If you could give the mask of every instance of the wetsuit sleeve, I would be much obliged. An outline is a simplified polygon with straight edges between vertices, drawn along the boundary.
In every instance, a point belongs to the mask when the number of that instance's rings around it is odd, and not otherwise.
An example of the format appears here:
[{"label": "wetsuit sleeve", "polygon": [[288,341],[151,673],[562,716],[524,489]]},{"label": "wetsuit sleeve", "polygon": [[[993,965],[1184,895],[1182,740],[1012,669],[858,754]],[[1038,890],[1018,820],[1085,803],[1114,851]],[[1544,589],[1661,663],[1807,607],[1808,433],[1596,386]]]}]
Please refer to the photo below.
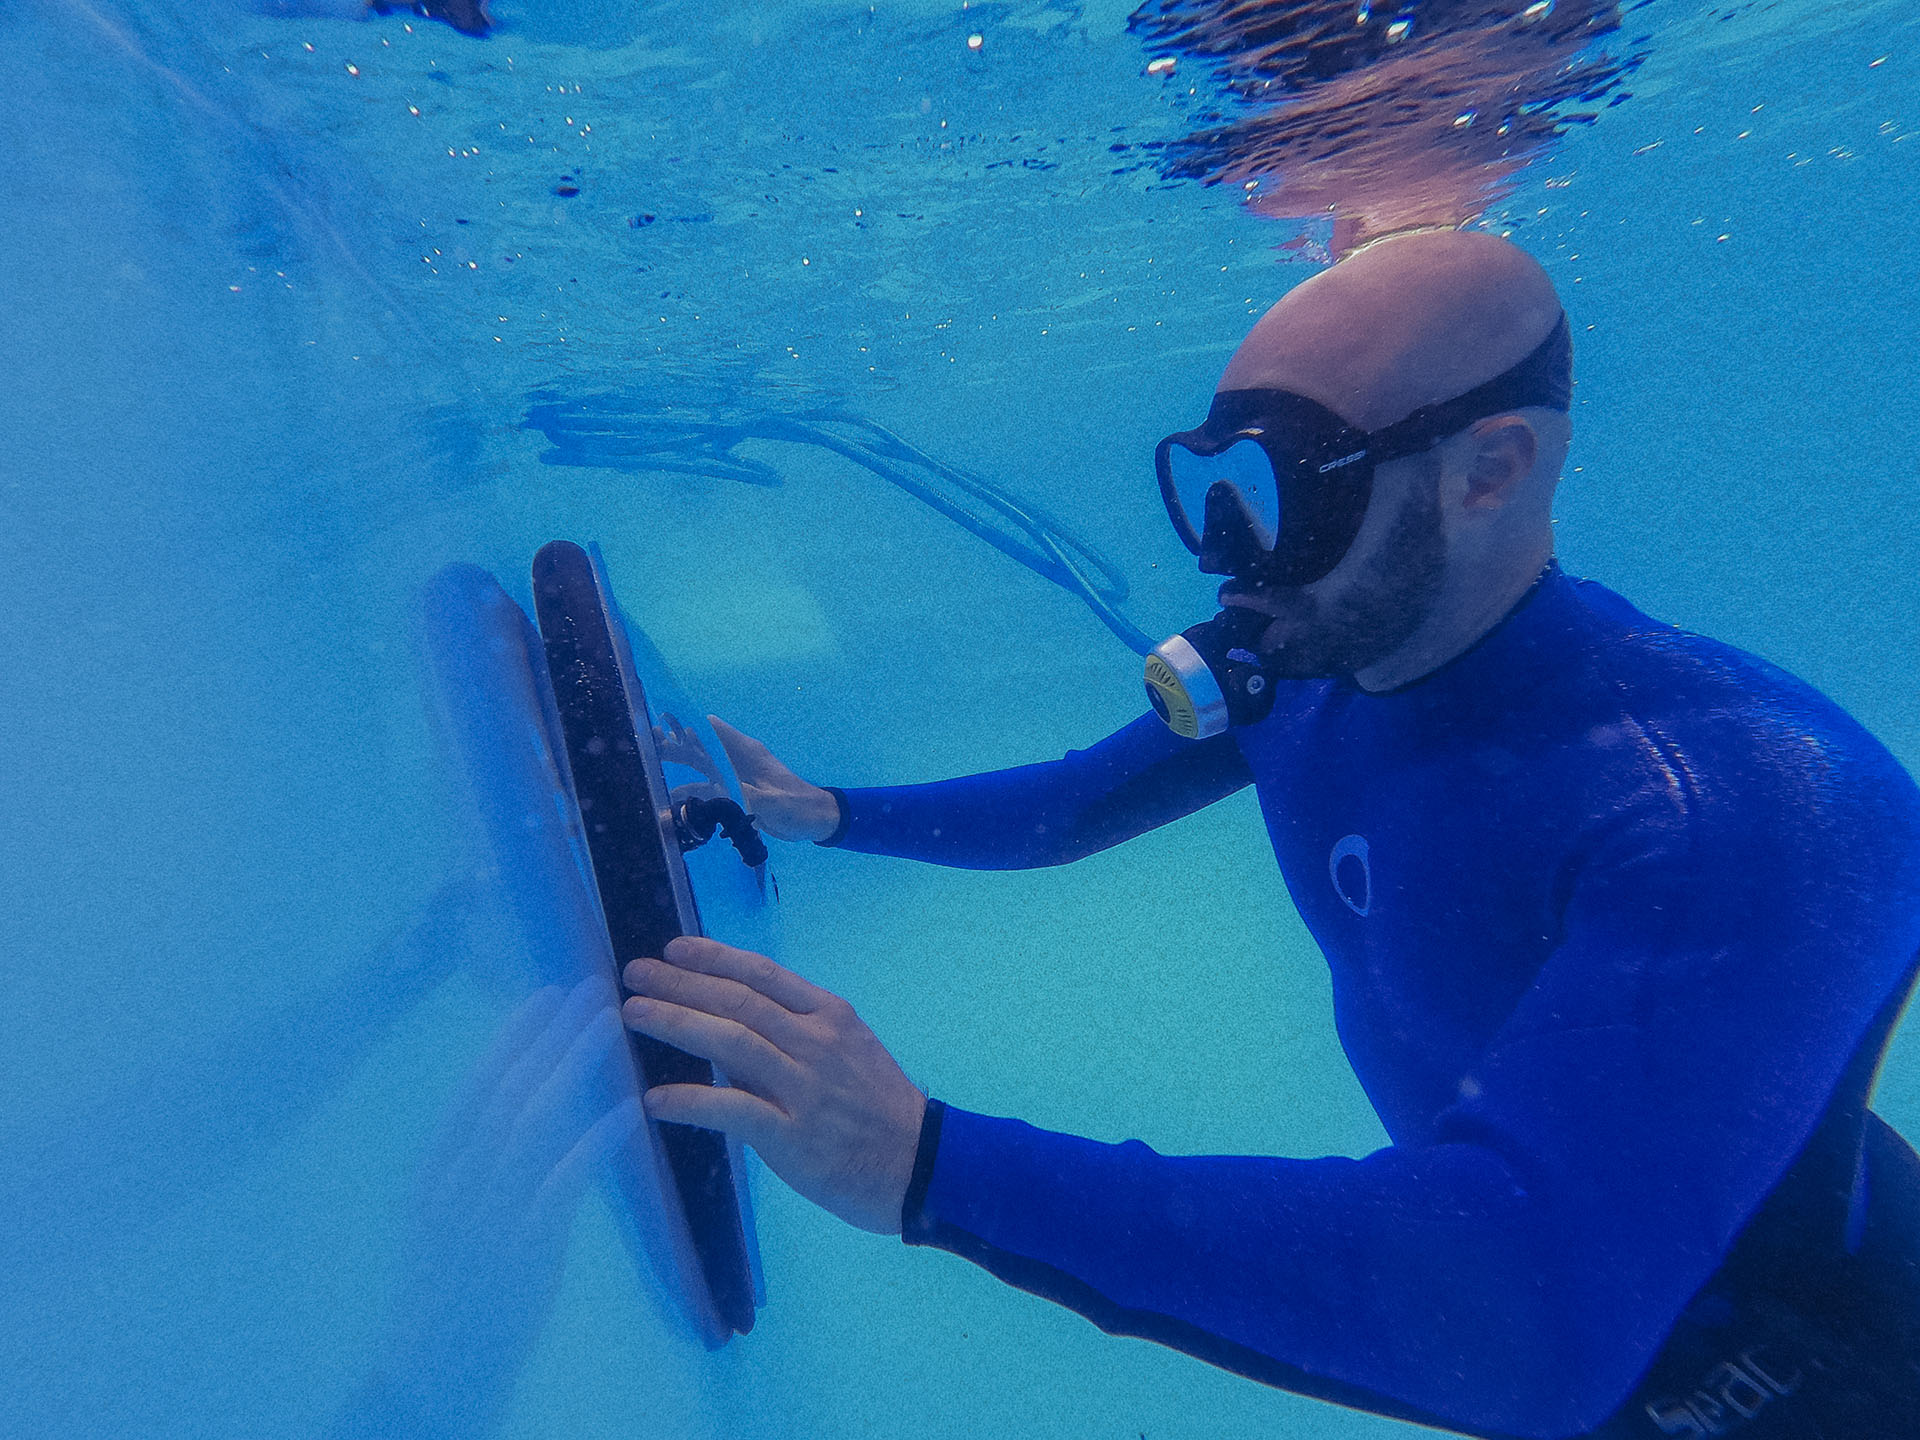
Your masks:
[{"label": "wetsuit sleeve", "polygon": [[[1816,793],[1759,813],[1704,794],[1630,796],[1575,851],[1555,949],[1424,1144],[1389,1147],[1363,1158],[1164,1157],[1142,1143],[1103,1144],[942,1106],[930,1119],[902,1228],[908,1243],[942,1246],[1020,1287],[1074,1308],[1108,1331],[1154,1339],[1269,1383],[1391,1415],[1482,1433],[1535,1437],[1578,1436],[1603,1421],[1624,1399],[1682,1310],[1805,1142],[1875,1012],[1908,978],[1920,936],[1920,836],[1910,784],[1895,766],[1884,791],[1838,803]],[[1677,764],[1668,778],[1681,791],[1696,781]]]},{"label": "wetsuit sleeve", "polygon": [[843,848],[975,869],[1029,868],[1061,864],[1084,857],[1193,812],[1250,784],[1253,776],[1230,733],[1199,742],[1180,738],[1149,714],[1085,750],[1070,752],[1061,760],[919,785],[841,791],[843,822],[838,844]]}]

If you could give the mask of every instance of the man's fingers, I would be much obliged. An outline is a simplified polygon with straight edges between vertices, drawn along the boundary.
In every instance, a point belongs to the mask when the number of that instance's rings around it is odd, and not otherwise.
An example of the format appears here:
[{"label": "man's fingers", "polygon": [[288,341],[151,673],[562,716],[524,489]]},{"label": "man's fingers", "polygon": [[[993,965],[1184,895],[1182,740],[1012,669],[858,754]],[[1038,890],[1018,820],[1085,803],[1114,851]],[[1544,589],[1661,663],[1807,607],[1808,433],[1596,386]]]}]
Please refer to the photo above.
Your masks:
[{"label": "man's fingers", "polygon": [[741,982],[642,957],[627,964],[623,973],[624,985],[634,994],[669,1002],[745,1025],[791,1056],[806,1041],[797,1016],[774,1000]]},{"label": "man's fingers", "polygon": [[602,976],[588,976],[567,993],[541,1033],[524,1049],[495,1087],[490,1106],[502,1119],[509,1120],[523,1109],[529,1096],[542,1083],[595,1014],[614,998]]},{"label": "man's fingers", "polygon": [[717,716],[709,715],[708,719],[743,784],[764,781],[785,772],[786,768],[766,745],[729,725]]},{"label": "man's fingers", "polygon": [[548,1074],[595,1009],[607,1004],[607,985],[597,977],[590,977],[565,994],[546,1014],[546,1024],[511,1057],[511,1062],[492,1080],[467,1118],[468,1152],[484,1157],[481,1163],[490,1165],[532,1092]]},{"label": "man's fingers", "polygon": [[792,1093],[802,1076],[798,1065],[771,1042],[736,1021],[720,1019],[700,1011],[644,997],[632,997],[623,1005],[623,1019],[628,1027],[719,1065],[733,1081],[768,1098]]},{"label": "man's fingers", "polygon": [[505,1173],[512,1172],[523,1184],[538,1184],[587,1126],[595,1098],[589,1083],[622,1041],[621,1025],[610,1006],[596,1011],[523,1106],[497,1159]]},{"label": "man's fingers", "polygon": [[698,772],[717,784],[720,778],[716,764],[698,734],[669,712],[663,716],[663,724],[653,728],[657,749],[663,762],[681,765]]},{"label": "man's fingers", "polygon": [[767,1101],[735,1087],[680,1084],[652,1088],[645,1093],[645,1111],[656,1120],[697,1126],[731,1133],[764,1153],[781,1128],[789,1123],[785,1113]]},{"label": "man's fingers", "polygon": [[594,1165],[612,1155],[642,1121],[641,1105],[630,1096],[599,1118],[552,1168],[535,1193],[531,1207],[536,1223],[547,1223],[566,1212],[577,1200],[591,1174]]},{"label": "man's fingers", "polygon": [[705,718],[731,753],[737,747],[744,752],[755,751],[766,752],[766,747],[762,743],[733,727],[716,715],[710,714]]},{"label": "man's fingers", "polygon": [[448,1107],[462,1116],[463,1123],[498,1088],[505,1076],[547,1028],[565,1000],[567,992],[558,986],[548,986],[533,992],[516,1009],[503,1025],[486,1053],[463,1082]]},{"label": "man's fingers", "polygon": [[532,992],[507,1020],[485,1054],[461,1084],[447,1106],[438,1131],[422,1162],[422,1174],[440,1175],[450,1169],[465,1150],[474,1143],[476,1117],[483,1114],[507,1073],[545,1030],[564,1001],[566,992],[556,985]]},{"label": "man's fingers", "polygon": [[[616,997],[601,977],[580,984],[558,1004],[543,1030],[531,1040],[476,1107],[461,1118],[466,1143],[446,1168],[446,1182],[457,1190],[485,1183],[495,1187],[532,1165],[542,1173],[559,1151],[541,1157],[542,1131],[565,1131],[571,1123],[584,1128],[585,1120],[568,1121],[552,1097],[565,1088],[567,1103],[580,1104],[578,1077],[570,1072],[555,1086],[556,1071],[568,1067],[569,1057],[596,1050],[595,1065],[607,1052],[608,1032],[616,1044],[621,1030],[611,1014]],[[583,1032],[597,1029],[599,1038],[583,1043]]]},{"label": "man's fingers", "polygon": [[669,964],[684,970],[735,981],[765,996],[796,1015],[811,1014],[834,1002],[836,997],[760,954],[725,945],[705,937],[689,936],[673,939],[664,949],[663,959]]}]

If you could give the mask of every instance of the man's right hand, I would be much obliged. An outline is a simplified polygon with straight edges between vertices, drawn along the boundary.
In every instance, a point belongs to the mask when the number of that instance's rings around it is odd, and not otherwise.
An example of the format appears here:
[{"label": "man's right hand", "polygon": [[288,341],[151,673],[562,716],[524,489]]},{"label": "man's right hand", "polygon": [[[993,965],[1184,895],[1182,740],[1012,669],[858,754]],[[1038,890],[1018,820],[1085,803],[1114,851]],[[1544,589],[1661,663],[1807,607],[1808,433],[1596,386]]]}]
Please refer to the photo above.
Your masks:
[{"label": "man's right hand", "polygon": [[831,793],[802,779],[781,762],[763,743],[737,730],[711,714],[708,719],[725,750],[739,780],[746,805],[761,832],[782,840],[819,841],[832,834],[839,824],[839,806]]}]

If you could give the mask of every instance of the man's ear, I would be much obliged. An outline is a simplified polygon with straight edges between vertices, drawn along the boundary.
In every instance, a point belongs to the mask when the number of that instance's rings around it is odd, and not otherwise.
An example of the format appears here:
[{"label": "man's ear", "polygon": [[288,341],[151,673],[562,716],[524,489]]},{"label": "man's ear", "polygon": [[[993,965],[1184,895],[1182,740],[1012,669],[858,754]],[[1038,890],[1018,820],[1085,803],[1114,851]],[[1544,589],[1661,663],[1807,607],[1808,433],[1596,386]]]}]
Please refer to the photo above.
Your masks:
[{"label": "man's ear", "polygon": [[1469,431],[1467,488],[1462,507],[1469,510],[1493,510],[1506,505],[1533,470],[1539,455],[1539,439],[1526,417],[1516,414],[1505,414],[1478,421]]}]

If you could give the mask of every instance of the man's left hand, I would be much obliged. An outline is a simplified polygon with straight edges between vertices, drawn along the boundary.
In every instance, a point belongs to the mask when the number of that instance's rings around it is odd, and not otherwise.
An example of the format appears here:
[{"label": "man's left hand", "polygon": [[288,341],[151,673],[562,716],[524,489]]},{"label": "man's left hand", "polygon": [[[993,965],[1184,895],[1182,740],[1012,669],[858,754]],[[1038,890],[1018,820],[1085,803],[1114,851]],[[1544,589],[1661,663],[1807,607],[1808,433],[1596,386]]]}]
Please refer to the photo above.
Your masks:
[{"label": "man's left hand", "polygon": [[662,959],[635,959],[622,974],[632,997],[624,1001],[623,1018],[630,1028],[707,1059],[724,1072],[729,1086],[667,1085],[646,1092],[646,1110],[655,1119],[725,1131],[752,1146],[780,1178],[801,1194],[848,1222],[876,1233],[897,1234],[927,1101],[848,1003],[760,955],[695,936],[670,941]]}]

